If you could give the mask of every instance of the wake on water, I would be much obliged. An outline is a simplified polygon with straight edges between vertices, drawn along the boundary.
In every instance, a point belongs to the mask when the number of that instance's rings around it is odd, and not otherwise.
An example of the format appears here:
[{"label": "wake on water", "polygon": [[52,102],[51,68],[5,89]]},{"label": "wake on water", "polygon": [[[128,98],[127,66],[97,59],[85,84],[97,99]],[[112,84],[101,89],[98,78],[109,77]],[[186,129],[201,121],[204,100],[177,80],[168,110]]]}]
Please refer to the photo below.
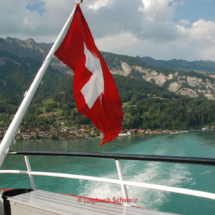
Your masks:
[{"label": "wake on water", "polygon": [[[129,181],[143,182],[146,183],[164,185],[178,187],[182,187],[183,184],[190,183],[192,179],[191,174],[188,170],[187,167],[181,164],[172,164],[153,162],[147,162],[144,166],[140,162],[130,161],[121,166],[123,167],[124,180]],[[161,191],[153,190],[142,188],[127,186],[127,189],[129,198],[133,198],[133,197],[137,199],[137,203],[133,202],[130,204],[137,206],[150,209],[158,210],[160,206],[164,204],[170,200],[170,193]],[[104,199],[109,197],[112,201],[114,197],[116,198],[123,198],[123,196],[120,185],[116,185],[107,183],[95,182],[89,182],[85,183],[82,181],[80,181],[81,185],[81,189],[80,196],[85,196],[95,198]],[[115,171],[110,173],[99,176],[102,177],[114,179],[118,179],[118,175]]]}]

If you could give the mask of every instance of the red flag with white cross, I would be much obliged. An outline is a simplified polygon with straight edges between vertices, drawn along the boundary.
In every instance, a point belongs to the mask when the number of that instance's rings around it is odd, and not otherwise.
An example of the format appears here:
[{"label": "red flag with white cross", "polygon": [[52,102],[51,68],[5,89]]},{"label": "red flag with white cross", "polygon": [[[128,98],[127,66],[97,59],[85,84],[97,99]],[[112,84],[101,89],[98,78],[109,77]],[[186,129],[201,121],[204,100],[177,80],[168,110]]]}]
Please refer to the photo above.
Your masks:
[{"label": "red flag with white cross", "polygon": [[121,129],[122,117],[123,119],[122,104],[114,80],[102,56],[95,45],[92,35],[85,19],[79,5],[77,3],[74,17],[69,29],[63,41],[55,53],[58,59],[60,60],[73,70],[74,74],[74,80],[73,93],[79,112],[88,117],[99,130],[103,132],[103,139],[101,146],[117,137]]}]

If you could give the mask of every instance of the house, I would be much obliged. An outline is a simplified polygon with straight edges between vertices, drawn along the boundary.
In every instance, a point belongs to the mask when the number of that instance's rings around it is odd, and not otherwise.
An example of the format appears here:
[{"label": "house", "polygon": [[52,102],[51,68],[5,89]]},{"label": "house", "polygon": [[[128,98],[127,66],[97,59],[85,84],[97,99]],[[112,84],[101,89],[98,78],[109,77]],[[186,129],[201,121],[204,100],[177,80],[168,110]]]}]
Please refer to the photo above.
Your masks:
[{"label": "house", "polygon": [[[134,130],[136,129],[129,129],[128,131],[127,129],[127,134],[129,135],[134,134]],[[138,130],[136,130],[136,131],[137,131]]]},{"label": "house", "polygon": [[127,130],[127,135],[131,135],[131,130]]},{"label": "house", "polygon": [[32,132],[30,133],[31,137],[36,138],[36,132]]},{"label": "house", "polygon": [[76,121],[71,121],[71,122],[74,126],[76,123]]},{"label": "house", "polygon": [[72,134],[64,132],[59,132],[59,138],[65,138],[70,136]]},{"label": "house", "polygon": [[77,135],[77,130],[71,130],[69,133],[73,135]]},{"label": "house", "polygon": [[53,130],[49,132],[49,136],[51,134],[55,136],[57,136],[57,131],[55,130]]},{"label": "house", "polygon": [[23,139],[30,139],[31,137],[30,133],[23,133],[21,134]]},{"label": "house", "polygon": [[41,131],[39,133],[38,131],[38,136],[42,138],[48,138],[49,134],[49,132]]},{"label": "house", "polygon": [[162,133],[170,133],[170,131],[168,130],[162,130]]},{"label": "house", "polygon": [[45,129],[38,127],[36,130],[39,132],[44,132],[45,130]]},{"label": "house", "polygon": [[86,134],[84,135],[88,136],[89,130],[81,129],[77,131],[77,136],[79,136],[79,138],[82,134]]},{"label": "house", "polygon": [[84,129],[84,130],[88,129],[88,126],[84,125],[86,126],[82,125],[80,128],[80,129]]},{"label": "house", "polygon": [[21,139],[21,135],[17,134],[15,137],[16,140],[20,140]]},{"label": "house", "polygon": [[159,132],[157,131],[152,131],[152,134],[157,134]]},{"label": "house", "polygon": [[140,129],[138,130],[137,131],[138,134],[143,134],[145,131],[145,129]]},{"label": "house", "polygon": [[120,133],[123,134],[127,134],[127,130],[125,129],[121,129]]},{"label": "house", "polygon": [[86,129],[82,131],[84,132],[82,133],[89,134],[89,129]]},{"label": "house", "polygon": [[65,128],[64,129],[65,132],[69,132],[72,131],[72,128],[67,128],[69,127]]},{"label": "house", "polygon": [[7,131],[8,127],[0,127],[0,133],[2,133],[3,131],[4,135]]},{"label": "house", "polygon": [[152,129],[147,129],[145,132],[145,134],[151,134],[152,133]]},{"label": "house", "polygon": [[96,129],[95,128],[91,128],[90,131],[91,136],[92,135],[95,134]]},{"label": "house", "polygon": [[203,128],[202,127],[202,131],[205,131],[210,130],[210,127],[208,126]]},{"label": "house", "polygon": [[137,134],[137,129],[132,129],[131,128],[130,133],[135,134]]}]

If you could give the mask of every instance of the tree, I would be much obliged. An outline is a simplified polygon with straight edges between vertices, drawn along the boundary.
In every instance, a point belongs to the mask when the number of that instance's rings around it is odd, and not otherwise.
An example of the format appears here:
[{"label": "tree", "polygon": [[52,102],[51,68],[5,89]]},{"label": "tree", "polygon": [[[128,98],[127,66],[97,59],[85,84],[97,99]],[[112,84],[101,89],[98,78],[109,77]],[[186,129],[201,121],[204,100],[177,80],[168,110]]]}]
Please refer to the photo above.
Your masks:
[{"label": "tree", "polygon": [[90,133],[91,128],[90,124],[88,128],[89,129],[88,133],[88,137],[91,137],[91,131]]},{"label": "tree", "polygon": [[57,127],[57,139],[59,139],[59,129]]},{"label": "tree", "polygon": [[81,138],[85,138],[86,137],[85,133],[82,133],[81,136]]},{"label": "tree", "polygon": [[38,132],[37,130],[36,133],[36,139],[39,139]]},{"label": "tree", "polygon": [[50,134],[48,138],[49,139],[55,139],[55,136],[52,134]]},{"label": "tree", "polygon": [[97,128],[96,131],[96,136],[100,136],[100,132]]}]

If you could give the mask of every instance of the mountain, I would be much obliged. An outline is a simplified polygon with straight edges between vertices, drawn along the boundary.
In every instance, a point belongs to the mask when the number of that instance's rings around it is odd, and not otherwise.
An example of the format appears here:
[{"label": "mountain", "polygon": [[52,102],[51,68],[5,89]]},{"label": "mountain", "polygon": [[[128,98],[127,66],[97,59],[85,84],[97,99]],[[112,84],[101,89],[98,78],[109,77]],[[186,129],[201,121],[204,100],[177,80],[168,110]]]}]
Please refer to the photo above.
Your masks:
[{"label": "mountain", "polygon": [[146,63],[150,64],[151,66],[167,68],[183,72],[192,71],[200,72],[206,74],[211,75],[215,74],[215,62],[211,61],[205,61],[201,60],[197,61],[192,61],[178,60],[174,59],[166,61],[162,60],[156,60],[150,57],[140,57],[138,56],[136,57]]},{"label": "mountain", "polygon": [[[29,56],[23,57],[19,57],[8,52],[0,50],[0,112],[7,112],[12,113],[16,109],[18,104],[22,101],[24,93],[28,90],[35,76],[39,69],[42,64],[42,60],[38,60],[28,57]],[[68,75],[64,74],[53,68],[49,67],[41,82],[41,83],[36,93],[33,101],[38,102],[49,97],[56,91],[57,87],[61,85],[63,81],[64,82]]]},{"label": "mountain", "polygon": [[160,86],[172,92],[193,98],[200,98],[215,99],[215,79],[209,76],[206,76],[202,74],[191,71],[189,72],[182,72],[171,69],[151,66],[145,62],[141,62],[138,58],[120,55],[109,53],[102,53],[103,56],[112,74],[117,74],[125,76],[129,76],[135,78],[141,78],[145,80]]},{"label": "mountain", "polygon": [[[32,39],[30,38],[24,41],[14,38],[7,37],[6,39],[0,38],[0,50],[2,50],[14,55],[22,58],[26,58],[29,57],[29,58],[37,60],[41,62],[44,60],[52,46],[52,44],[42,43],[37,43]],[[71,75],[72,75],[72,73],[70,69],[61,62],[54,56],[52,62],[50,63],[50,67],[63,73],[67,73]],[[0,59],[1,63],[2,59]]]},{"label": "mountain", "polygon": [[[179,129],[198,128],[207,125],[214,125],[215,119],[214,111],[215,103],[215,79],[204,75],[193,72],[182,72],[171,69],[152,66],[135,57],[102,52],[102,54],[113,76],[119,92],[120,97],[123,102],[123,110],[124,114],[122,128],[128,128]],[[16,39],[8,38],[6,39],[0,39],[0,125],[4,126],[9,124],[19,104],[23,98],[23,95],[29,87],[52,44],[38,43],[31,39],[24,41]],[[48,129],[52,123],[59,125],[63,120],[66,126],[71,126],[74,121],[79,122],[76,124],[89,124],[90,120],[78,112],[76,106],[73,96],[73,74],[71,70],[55,58],[52,62],[43,78],[32,103],[28,110],[22,123],[22,126],[34,127],[44,125]]]},{"label": "mountain", "polygon": [[[112,74],[127,76],[138,79],[143,79],[164,88],[164,89],[176,94],[188,96],[192,98],[196,98],[215,99],[215,79],[205,75],[193,72],[181,72],[181,71],[163,67],[165,61],[157,61],[152,58],[148,58],[148,63],[143,61],[143,59],[139,57],[133,57],[104,52],[101,52]],[[1,37],[0,42],[0,84],[2,91],[2,96],[7,98],[6,94],[10,93],[9,97],[19,94],[19,97],[30,86],[30,82],[41,65],[51,47],[52,44],[41,43],[37,43],[32,39],[28,39],[24,41],[12,38],[2,39]],[[38,89],[44,89],[40,95],[45,92],[47,95],[54,92],[63,80],[65,75],[73,75],[72,70],[66,66],[55,57],[54,58],[49,67],[49,72],[47,72],[44,78],[45,84]],[[171,62],[172,67],[176,69],[182,65],[188,70],[191,68],[199,71],[204,68],[206,68],[212,72],[213,68],[214,62],[198,61],[191,62],[183,61],[174,60],[166,62]],[[44,88],[53,85],[48,90]],[[46,78],[48,76],[53,76],[50,79]],[[7,74],[7,70],[12,72]],[[149,64],[154,64],[153,66]]]}]

